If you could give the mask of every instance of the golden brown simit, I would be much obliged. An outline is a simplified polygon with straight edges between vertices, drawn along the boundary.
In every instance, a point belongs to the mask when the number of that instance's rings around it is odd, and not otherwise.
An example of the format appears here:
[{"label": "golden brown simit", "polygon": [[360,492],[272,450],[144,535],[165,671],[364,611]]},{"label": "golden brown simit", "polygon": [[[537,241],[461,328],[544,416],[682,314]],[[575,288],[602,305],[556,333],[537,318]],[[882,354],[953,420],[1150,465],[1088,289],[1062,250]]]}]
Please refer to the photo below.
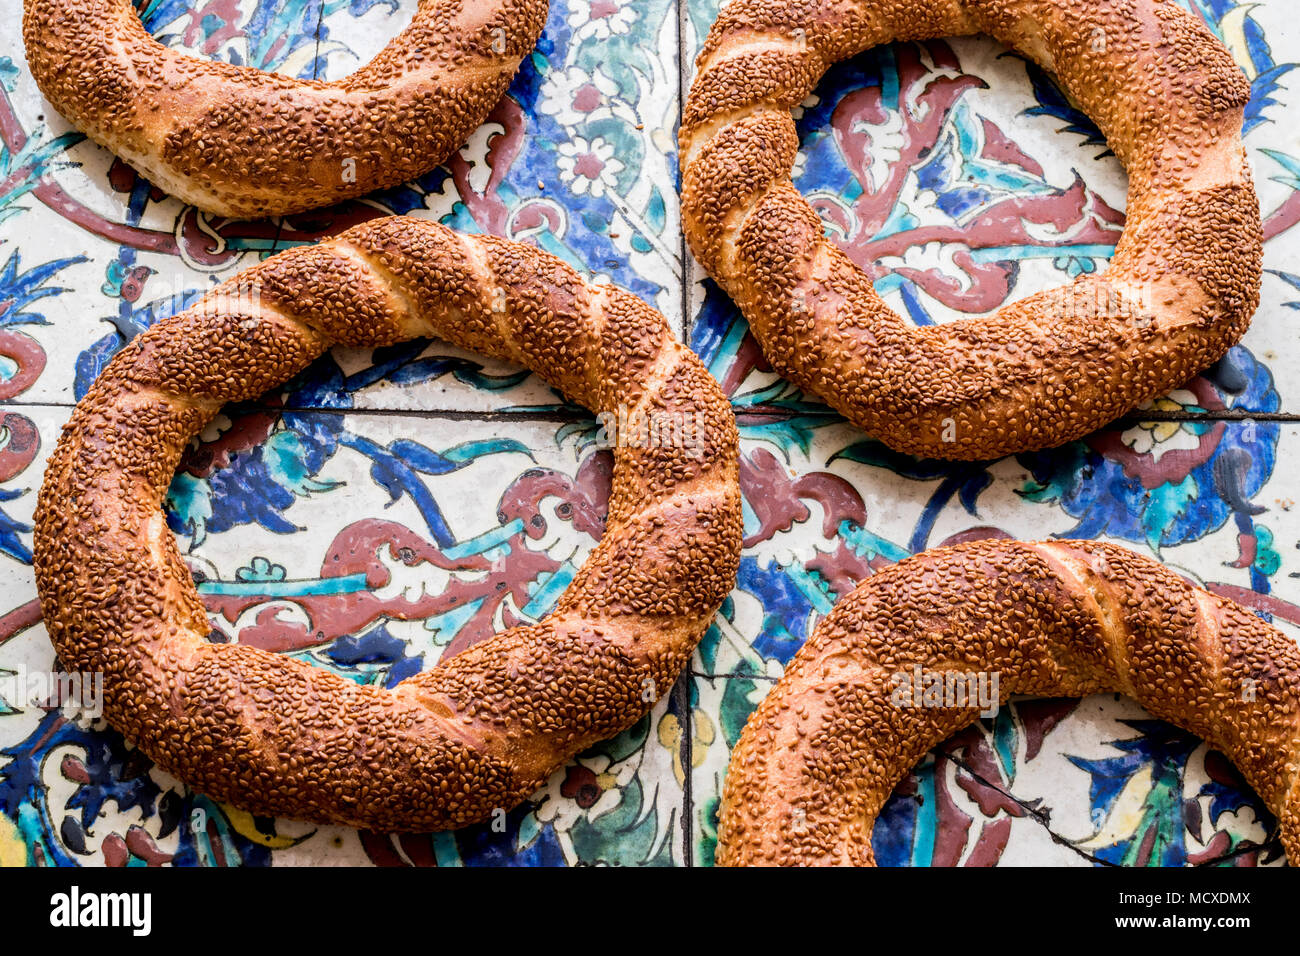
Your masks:
[{"label": "golden brown simit", "polygon": [[475,130],[505,92],[523,57],[532,49],[547,19],[548,0],[421,0],[411,23],[366,66],[338,82],[296,79],[251,68],[193,58],[163,46],[147,33],[130,0],[24,0],[23,33],[29,67],[43,94],[69,122],[131,164],[157,186],[202,209],[234,218],[288,214],[329,204],[412,179],[439,164]]},{"label": "golden brown simit", "polygon": [[[62,663],[73,671],[104,672],[105,718],[162,766],[202,792],[252,811],[385,830],[459,828],[521,801],[573,754],[632,725],[671,685],[735,581],[741,538],[737,432],[729,404],[695,354],[676,341],[661,315],[624,290],[588,284],[563,262],[532,247],[495,238],[463,236],[428,221],[393,216],[361,225],[318,245],[291,249],[235,276],[194,306],[139,335],[114,358],[75,410],[48,465],[35,520],[35,570],[46,624]],[[183,449],[225,402],[252,399],[296,373],[332,345],[380,346],[434,334],[481,353],[519,362],[589,409],[694,421],[698,442],[618,444],[605,534],[552,613],[535,625],[512,628],[385,692],[249,646],[209,643],[207,617],[160,508]]]},{"label": "golden brown simit", "polygon": [[721,810],[717,863],[729,865],[874,864],[870,839],[875,818],[895,786],[929,749],[975,720],[981,707],[914,707],[905,695],[894,700],[896,672],[997,672],[1000,700],[1015,694],[1075,697],[1116,690],[1132,697],[1154,715],[1200,736],[1227,755],[1279,820],[1281,841],[1290,861],[1300,860],[1300,647],[1244,608],[1191,585],[1158,563],[1118,547],[1095,542],[1058,540],[1046,542],[985,541],[921,553],[869,578],[840,602],[819,626],[749,721],[731,758]]},{"label": "golden brown simit", "polygon": [[[956,459],[987,459],[1073,440],[1187,380],[1219,358],[1244,333],[1258,304],[1262,256],[1259,207],[1239,132],[1251,87],[1224,47],[1199,19],[1168,0],[737,0],[724,8],[700,53],[680,132],[684,229],[699,262],[737,302],[775,369],[893,448],[909,453]],[[823,232],[821,221],[790,181],[799,140],[789,110],[805,99],[829,65],[879,43],[987,33],[1053,71],[1067,92],[1097,122],[1130,175],[1126,228],[1108,271],[1009,305],[989,317],[917,329],[885,306],[866,277]]]}]

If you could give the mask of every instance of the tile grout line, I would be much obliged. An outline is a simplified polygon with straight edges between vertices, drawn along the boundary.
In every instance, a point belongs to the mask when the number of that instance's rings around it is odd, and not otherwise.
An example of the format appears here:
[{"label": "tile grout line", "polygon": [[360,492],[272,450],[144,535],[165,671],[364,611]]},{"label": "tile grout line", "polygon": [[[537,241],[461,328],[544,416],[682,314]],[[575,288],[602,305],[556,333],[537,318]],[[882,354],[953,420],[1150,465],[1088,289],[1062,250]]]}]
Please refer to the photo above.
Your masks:
[{"label": "tile grout line", "polygon": [[693,788],[693,716],[690,704],[690,684],[692,676],[688,667],[677,679],[672,690],[673,702],[680,712],[681,740],[679,744],[679,757],[683,770],[683,788],[681,817],[683,866],[690,868],[695,866],[692,841],[694,809]]},{"label": "tile grout line", "polygon": [[[590,413],[582,409],[482,409],[374,407],[287,406],[258,403],[242,403],[245,410],[305,414],[422,417],[435,419],[497,421],[528,421],[569,423],[590,418]],[[1211,411],[1203,413],[1154,412],[1122,417],[1110,422],[1105,428],[1123,430],[1145,423],[1156,422],[1219,423],[1300,424],[1300,413]],[[75,401],[46,401],[18,399],[0,402],[0,408],[75,408]],[[743,413],[752,417],[756,416],[785,414],[784,409],[746,406]],[[283,230],[283,222],[277,225],[276,235],[270,250],[276,252]]]},{"label": "tile grout line", "polygon": [[[693,333],[694,317],[692,307],[692,296],[696,278],[696,264],[681,225],[681,190],[683,173],[678,156],[677,165],[678,212],[681,271],[680,275],[683,342],[689,347]],[[679,88],[678,93],[678,115],[677,132],[680,137],[681,115],[689,88],[690,64],[685,42],[690,24],[689,0],[677,0],[677,43]]]},{"label": "tile grout line", "polygon": [[760,681],[774,684],[781,678],[760,674],[750,674],[739,672],[728,672],[712,673],[690,669],[690,676],[711,681],[718,679],[730,679]]},{"label": "tile grout line", "polygon": [[319,57],[321,41],[321,36],[325,11],[325,1],[321,0],[318,15],[315,33],[315,44],[312,65],[312,80],[319,79]]},{"label": "tile grout line", "polygon": [[[681,828],[683,865],[687,868],[695,867],[693,848],[694,814],[693,776],[693,715],[690,705],[691,682],[695,679],[689,662],[676,682],[674,693],[679,695],[679,706],[682,710],[680,756],[683,769],[683,786]],[[677,172],[679,251],[680,262],[679,277],[681,326],[683,343],[689,347],[692,330],[691,290],[693,283],[693,258],[690,254],[684,232],[680,226],[680,203],[682,171],[678,160]],[[686,36],[689,17],[688,0],[677,0],[677,53],[678,57],[677,130],[680,135],[680,121],[686,88],[687,75]]]}]

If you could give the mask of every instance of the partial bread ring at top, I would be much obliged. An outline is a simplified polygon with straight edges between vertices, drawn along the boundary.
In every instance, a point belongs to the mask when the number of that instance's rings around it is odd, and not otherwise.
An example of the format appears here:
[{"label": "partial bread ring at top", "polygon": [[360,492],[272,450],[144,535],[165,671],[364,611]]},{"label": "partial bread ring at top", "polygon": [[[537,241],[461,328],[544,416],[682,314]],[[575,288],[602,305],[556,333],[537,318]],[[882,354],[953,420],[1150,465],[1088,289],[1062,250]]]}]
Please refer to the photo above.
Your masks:
[{"label": "partial bread ring at top", "polygon": [[155,185],[204,210],[231,217],[283,215],[319,207],[401,183],[430,170],[459,148],[504,94],[523,57],[533,48],[547,18],[548,0],[421,0],[411,23],[366,66],[337,82],[298,79],[246,67],[194,58],[161,45],[147,33],[130,0],[24,0],[23,33],[29,67],[43,94],[69,122],[136,168]]},{"label": "partial bread ring at top", "polygon": [[[700,53],[680,132],[684,229],[698,260],[741,307],[774,369],[885,443],[903,452],[953,459],[985,459],[1072,441],[1183,383],[1221,357],[1243,335],[1258,304],[1262,265],[1262,235],[1258,203],[1240,135],[1251,87],[1231,56],[1200,20],[1169,0],[736,0],[725,7]],[[799,141],[789,110],[807,97],[830,64],[882,43],[987,33],[1047,68],[1101,129],[1130,176],[1126,228],[1108,270],[1005,306],[992,316],[919,329],[883,304],[869,280],[823,232],[822,222],[790,181]]]}]

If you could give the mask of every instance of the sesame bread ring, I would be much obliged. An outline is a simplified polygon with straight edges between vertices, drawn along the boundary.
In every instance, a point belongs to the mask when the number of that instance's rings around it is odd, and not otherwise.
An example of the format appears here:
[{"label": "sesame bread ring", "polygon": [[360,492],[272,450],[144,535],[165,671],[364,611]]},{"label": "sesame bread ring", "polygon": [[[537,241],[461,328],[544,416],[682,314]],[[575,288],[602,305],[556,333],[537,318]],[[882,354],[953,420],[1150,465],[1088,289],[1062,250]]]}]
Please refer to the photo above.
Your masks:
[{"label": "sesame bread ring", "polygon": [[[570,756],[632,725],[669,689],[735,581],[742,535],[737,430],[728,402],[694,353],[676,341],[663,317],[628,292],[589,284],[563,262],[530,246],[490,237],[466,237],[429,221],[390,216],[360,225],[318,245],[293,248],[235,276],[193,306],[140,334],[114,358],[76,408],[48,464],[35,518],[35,569],[45,622],[62,664],[74,672],[103,673],[104,717],[160,765],[197,790],[253,812],[392,831],[456,828],[526,799]],[[485,354],[519,362],[593,410],[679,425],[617,442],[608,520],[602,539],[551,613],[535,625],[514,627],[384,691],[251,646],[208,642],[209,620],[162,513],[162,503],[183,449],[226,402],[252,399],[301,370],[331,345],[380,346],[433,335]]]},{"label": "sesame bread ring", "polygon": [[44,96],[71,124],[130,164],[157,186],[199,208],[228,217],[246,218],[292,214],[402,183],[432,169],[466,141],[505,92],[523,57],[533,48],[547,18],[548,0],[421,0],[410,24],[366,66],[336,83],[299,79],[246,67],[194,58],[163,46],[148,34],[130,0],[24,0],[23,34],[29,68]]},{"label": "sesame bread ring", "polygon": [[[1083,435],[1185,381],[1218,359],[1244,333],[1258,303],[1263,262],[1259,205],[1240,136],[1250,85],[1225,48],[1199,19],[1169,0],[737,0],[724,8],[702,48],[680,131],[683,227],[699,262],[739,305],[775,370],[893,448],[916,455],[975,460],[1058,445]],[[1130,175],[1126,228],[1108,270],[1010,304],[991,316],[918,329],[884,305],[867,278],[823,232],[822,222],[790,181],[799,140],[789,110],[807,97],[830,64],[884,42],[980,33],[992,35],[1054,72],[1073,99],[1097,122]]]},{"label": "sesame bread ring", "polygon": [[915,695],[915,675],[984,675],[986,695],[1000,704],[1013,694],[1076,697],[1111,691],[1125,693],[1157,717],[1199,735],[1230,758],[1280,822],[1280,840],[1291,862],[1300,861],[1300,647],[1242,607],[1192,585],[1156,562],[1115,546],[1085,541],[1018,542],[999,539],[928,551],[885,570],[864,581],[823,620],[749,721],[731,758],[721,810],[717,862],[732,865],[874,864],[871,841],[874,820],[896,785],[929,749],[974,721],[989,701],[975,699],[967,679],[964,696]]}]

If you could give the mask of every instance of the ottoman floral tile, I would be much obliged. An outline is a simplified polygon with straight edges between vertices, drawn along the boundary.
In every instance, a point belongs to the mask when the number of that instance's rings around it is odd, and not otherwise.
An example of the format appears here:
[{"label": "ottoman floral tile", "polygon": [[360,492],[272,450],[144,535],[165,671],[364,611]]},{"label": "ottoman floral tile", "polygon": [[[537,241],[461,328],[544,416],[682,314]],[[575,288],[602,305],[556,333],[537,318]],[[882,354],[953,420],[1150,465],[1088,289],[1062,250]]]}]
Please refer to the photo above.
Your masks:
[{"label": "ottoman floral tile", "polygon": [[802,644],[814,622],[872,571],[929,548],[990,536],[1030,539],[1050,537],[1103,538],[1148,553],[1226,596],[1280,619],[1280,627],[1300,626],[1300,616],[1278,597],[1300,598],[1285,566],[1294,551],[1278,545],[1300,531],[1278,447],[1287,424],[1198,420],[1178,427],[1189,435],[1181,452],[1175,435],[1160,454],[1132,450],[1168,423],[1124,422],[1060,449],[987,463],[957,464],[897,456],[842,422],[820,429],[805,449],[757,437],[767,425],[749,426],[742,411],[741,482],[746,504],[746,538],[738,585],[696,655],[695,669],[704,674],[742,673],[775,676]]},{"label": "ottoman floral tile", "polygon": [[[0,39],[0,734],[0,862],[47,865],[710,865],[725,763],[746,719],[822,616],[862,578],[926,547],[990,536],[1104,538],[1150,555],[1300,638],[1300,410],[1287,373],[1300,357],[1290,322],[1300,303],[1300,144],[1293,124],[1297,30],[1285,1],[1186,0],[1230,48],[1255,90],[1245,126],[1268,232],[1263,304],[1245,341],[1214,367],[1126,419],[1066,447],[989,462],[949,463],[896,455],[771,373],[736,309],[685,254],[678,223],[675,128],[695,51],[718,10],[716,0],[554,0],[542,40],[489,120],[446,165],[404,186],[326,210],[268,222],[213,218],[159,192],[48,109],[28,74],[16,30]],[[452,833],[395,836],[255,817],[197,794],[153,765],[93,714],[62,705],[42,678],[55,666],[31,574],[31,517],[44,463],[74,403],[129,338],[258,259],[392,211],[537,243],[596,280],[628,287],[664,312],[730,394],[741,430],[746,543],[738,582],[683,677],[636,726],[575,759],[506,819]],[[519,368],[428,341],[378,350],[334,350],[275,393],[224,411],[188,451],[168,494],[168,520],[208,607],[214,640],[255,644],[372,685],[390,686],[503,628],[545,615],[603,531],[612,462],[591,416]],[[1095,129],[1032,64],[980,38],[883,47],[834,68],[801,110],[797,183],[890,304],[919,323],[955,321],[1104,266],[1124,223],[1124,174]],[[1119,698],[1015,701],[937,748],[899,785],[875,829],[876,855],[886,865],[1282,865],[1272,819],[1222,755]],[[394,0],[140,0],[139,15],[161,42],[201,55],[304,77],[339,78],[373,55],[410,20],[413,4]],[[3,21],[18,22],[20,0],[0,0]]]}]

